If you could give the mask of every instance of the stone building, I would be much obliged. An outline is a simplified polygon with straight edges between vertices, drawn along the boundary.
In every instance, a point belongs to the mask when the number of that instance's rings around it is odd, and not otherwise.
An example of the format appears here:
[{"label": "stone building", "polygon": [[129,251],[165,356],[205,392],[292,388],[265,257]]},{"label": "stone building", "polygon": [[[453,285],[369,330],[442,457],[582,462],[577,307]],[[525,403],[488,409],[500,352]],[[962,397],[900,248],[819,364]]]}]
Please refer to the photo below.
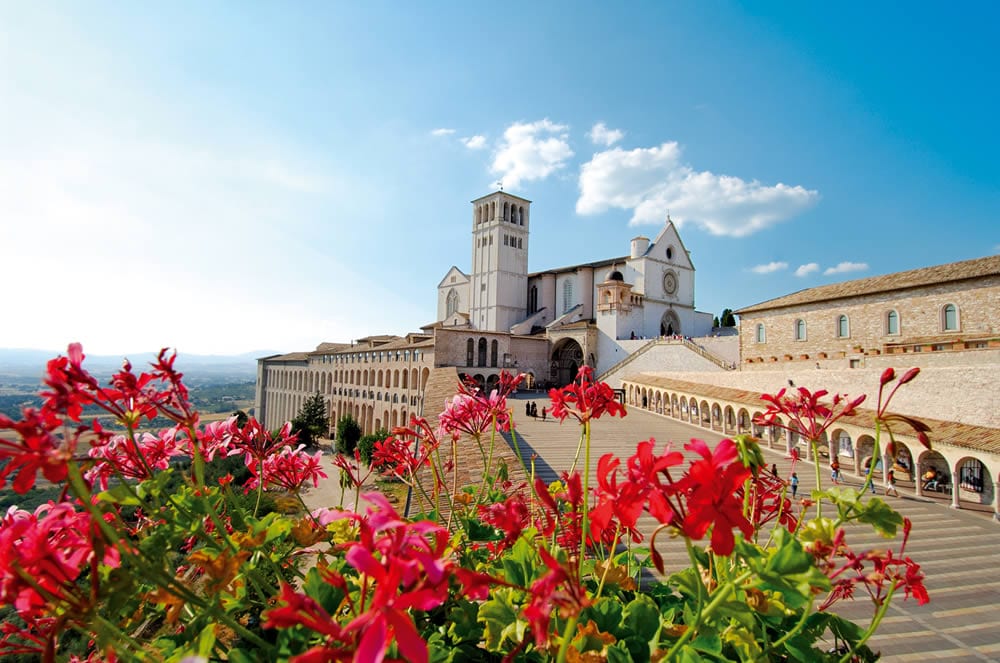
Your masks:
[{"label": "stone building", "polygon": [[668,218],[653,242],[643,236],[632,239],[628,255],[532,273],[527,270],[532,202],[501,190],[472,201],[470,274],[451,266],[437,286],[437,321],[408,336],[371,336],[348,344],[322,343],[314,350],[259,359],[256,402],[257,416],[272,428],[295,416],[305,399],[317,392],[327,398],[332,422],[350,412],[368,432],[405,423],[411,413],[419,413],[430,388],[435,415],[459,378],[469,377],[488,389],[503,370],[527,374],[528,383],[542,386],[568,383],[583,363],[603,373],[642,347],[641,340],[659,337],[698,337],[711,333],[713,316],[695,310],[695,268],[674,224]]},{"label": "stone building", "polygon": [[954,353],[978,352],[982,361],[991,361],[1000,351],[1000,255],[806,289],[737,310],[740,320],[740,348],[742,369],[773,369],[784,363],[807,363],[830,368],[856,368],[898,364],[902,354],[911,365],[947,365],[955,362]]}]

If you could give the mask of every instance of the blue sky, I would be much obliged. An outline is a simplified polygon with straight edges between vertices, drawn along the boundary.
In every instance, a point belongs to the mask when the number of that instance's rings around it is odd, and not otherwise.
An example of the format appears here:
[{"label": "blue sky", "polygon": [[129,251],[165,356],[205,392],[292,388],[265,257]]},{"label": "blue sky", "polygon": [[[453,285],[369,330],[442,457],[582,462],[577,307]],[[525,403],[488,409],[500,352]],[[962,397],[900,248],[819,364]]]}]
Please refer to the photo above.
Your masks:
[{"label": "blue sky", "polygon": [[625,3],[8,3],[0,5],[0,260],[4,266],[0,346],[57,349],[79,339],[90,352],[120,354],[171,346],[189,354],[311,349],[316,343],[413,330],[435,319],[435,286],[451,265],[470,268],[471,200],[489,192],[497,180],[532,202],[531,271],[624,255],[633,235],[655,236],[669,208],[697,268],[696,306],[716,314],[814,285],[995,254],[1000,248],[997,7],[989,3]]}]

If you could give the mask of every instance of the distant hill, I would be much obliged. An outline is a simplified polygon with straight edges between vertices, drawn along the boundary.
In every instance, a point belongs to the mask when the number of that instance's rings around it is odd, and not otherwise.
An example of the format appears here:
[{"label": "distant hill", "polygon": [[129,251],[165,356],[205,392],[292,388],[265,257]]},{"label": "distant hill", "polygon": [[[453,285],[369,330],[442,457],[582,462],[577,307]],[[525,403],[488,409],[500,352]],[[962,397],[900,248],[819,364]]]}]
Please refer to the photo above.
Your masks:
[{"label": "distant hill", "polygon": [[[263,350],[235,355],[204,355],[179,353],[175,366],[189,378],[201,380],[229,380],[234,381],[253,380],[256,376],[256,359],[278,353]],[[42,375],[46,361],[63,353],[45,350],[0,348],[0,375],[37,379]],[[157,352],[141,352],[122,355],[87,355],[83,366],[96,376],[109,375],[120,369],[123,359],[127,357],[137,372],[145,369],[156,358]]]}]

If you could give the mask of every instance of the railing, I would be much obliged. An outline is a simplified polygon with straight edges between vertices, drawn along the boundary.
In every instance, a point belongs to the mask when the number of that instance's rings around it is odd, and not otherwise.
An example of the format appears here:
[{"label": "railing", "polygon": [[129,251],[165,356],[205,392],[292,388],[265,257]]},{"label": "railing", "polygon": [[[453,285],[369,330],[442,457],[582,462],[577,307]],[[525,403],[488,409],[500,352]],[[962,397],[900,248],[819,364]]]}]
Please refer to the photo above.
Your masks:
[{"label": "railing", "polygon": [[668,338],[652,339],[606,371],[598,378],[603,381],[647,351],[653,346],[659,344],[667,345],[680,344],[723,369],[728,371],[737,370],[737,363],[729,362],[699,345],[685,338]]},{"label": "railing", "polygon": [[[683,337],[680,342],[686,347],[697,353],[702,357],[714,363],[725,370],[736,370],[737,366],[735,362],[728,362],[717,355],[707,350],[701,346]],[[665,339],[666,342],[679,342],[673,339]]]},{"label": "railing", "polygon": [[600,381],[604,381],[616,371],[633,361],[640,355],[645,353],[649,348],[657,343],[656,338],[643,345],[607,370],[598,378]]}]

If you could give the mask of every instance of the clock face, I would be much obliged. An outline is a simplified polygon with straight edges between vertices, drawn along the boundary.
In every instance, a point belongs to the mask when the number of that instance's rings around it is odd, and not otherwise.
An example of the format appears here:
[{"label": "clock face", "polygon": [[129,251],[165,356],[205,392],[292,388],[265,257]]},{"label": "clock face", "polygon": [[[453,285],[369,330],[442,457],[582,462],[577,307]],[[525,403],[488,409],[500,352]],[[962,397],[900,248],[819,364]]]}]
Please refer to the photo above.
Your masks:
[{"label": "clock face", "polygon": [[666,272],[663,277],[663,283],[664,291],[668,294],[673,294],[676,292],[678,284],[676,275],[672,272]]}]

